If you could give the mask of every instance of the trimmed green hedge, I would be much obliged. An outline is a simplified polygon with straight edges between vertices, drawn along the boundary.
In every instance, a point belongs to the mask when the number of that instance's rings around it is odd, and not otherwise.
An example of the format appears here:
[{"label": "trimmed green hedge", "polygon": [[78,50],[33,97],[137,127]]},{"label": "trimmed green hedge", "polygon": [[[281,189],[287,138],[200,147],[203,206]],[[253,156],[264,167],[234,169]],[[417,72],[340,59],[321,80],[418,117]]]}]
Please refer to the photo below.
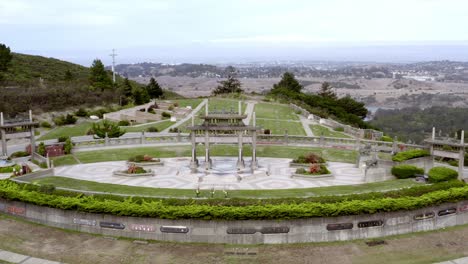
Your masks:
[{"label": "trimmed green hedge", "polygon": [[417,149],[415,150],[410,150],[398,153],[392,157],[392,160],[396,162],[400,162],[405,161],[411,159],[428,156],[431,154],[426,150],[421,150]]},{"label": "trimmed green hedge", "polygon": [[271,219],[294,219],[316,217],[324,217],[365,214],[403,210],[412,210],[448,202],[455,202],[468,199],[468,186],[458,187],[432,192],[415,197],[386,198],[363,200],[345,200],[334,203],[309,202],[297,203],[263,204],[240,206],[217,206],[194,204],[189,204],[177,206],[164,204],[162,200],[136,200],[129,198],[122,201],[108,200],[100,200],[93,196],[78,195],[73,197],[67,197],[27,190],[29,185],[22,186],[11,181],[0,181],[0,197],[11,200],[21,201],[33,204],[67,210],[75,210],[92,213],[101,213],[122,216],[151,217],[165,219],[244,220],[250,219],[254,220]]},{"label": "trimmed green hedge", "polygon": [[399,179],[403,179],[415,177],[416,174],[424,174],[424,169],[416,167],[416,166],[404,164],[400,164],[402,165],[397,165],[393,167],[392,167],[391,171],[392,175],[393,175]]},{"label": "trimmed green hedge", "polygon": [[429,182],[433,183],[451,180],[453,179],[457,179],[458,175],[458,172],[452,169],[444,167],[433,167],[429,172],[428,174],[429,178]]}]

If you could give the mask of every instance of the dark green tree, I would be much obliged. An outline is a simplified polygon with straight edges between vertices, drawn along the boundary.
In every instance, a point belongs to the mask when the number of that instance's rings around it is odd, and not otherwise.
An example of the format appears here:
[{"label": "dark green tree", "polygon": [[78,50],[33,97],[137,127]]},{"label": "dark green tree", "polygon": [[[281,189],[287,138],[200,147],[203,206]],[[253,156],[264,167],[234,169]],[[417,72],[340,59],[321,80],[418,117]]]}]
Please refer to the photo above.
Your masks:
[{"label": "dark green tree", "polygon": [[155,78],[152,77],[150,80],[149,84],[146,86],[146,90],[150,98],[158,98],[163,95],[163,91],[162,89],[155,79]]},{"label": "dark green tree", "polygon": [[360,102],[358,102],[353,99],[352,99],[349,95],[344,97],[337,100],[338,105],[346,111],[347,113],[356,115],[360,117],[361,118],[365,118],[367,115],[368,111],[364,103]]},{"label": "dark green tree", "polygon": [[337,97],[332,87],[328,82],[323,82],[319,94],[321,96],[325,98],[327,98],[336,99]]},{"label": "dark green tree", "polygon": [[219,82],[220,84],[212,93],[214,95],[232,93],[242,93],[243,91],[241,88],[241,83],[236,77],[236,71],[234,67],[230,66],[226,68],[227,75],[227,79]]},{"label": "dark green tree", "polygon": [[0,72],[5,71],[6,71],[11,61],[13,56],[12,56],[10,48],[8,47],[4,44],[0,44]]},{"label": "dark green tree", "polygon": [[140,87],[136,87],[135,89],[134,87],[133,94],[134,104],[136,105],[140,105],[146,103],[150,101],[150,98],[146,90]]},{"label": "dark green tree", "polygon": [[91,74],[89,78],[90,85],[95,89],[99,89],[102,91],[106,89],[112,88],[112,81],[110,77],[104,67],[103,63],[99,59],[95,59],[90,69]]},{"label": "dark green tree", "polygon": [[130,98],[133,94],[133,87],[128,78],[125,78],[122,87],[122,92],[125,97]]},{"label": "dark green tree", "polygon": [[67,69],[64,76],[64,80],[66,81],[70,81],[74,79],[74,77],[72,73],[69,69]]},{"label": "dark green tree", "polygon": [[104,120],[102,123],[102,125],[98,123],[94,123],[92,127],[92,130],[97,137],[101,138],[105,138],[107,133],[108,138],[114,138],[122,136],[125,132],[126,131],[120,129],[120,127],[116,124],[115,123]]},{"label": "dark green tree", "polygon": [[277,90],[283,88],[284,90],[284,88],[293,92],[295,92],[300,93],[303,88],[303,86],[298,82],[293,73],[287,72],[285,72],[282,77],[282,78],[279,83],[273,85],[273,90]]}]

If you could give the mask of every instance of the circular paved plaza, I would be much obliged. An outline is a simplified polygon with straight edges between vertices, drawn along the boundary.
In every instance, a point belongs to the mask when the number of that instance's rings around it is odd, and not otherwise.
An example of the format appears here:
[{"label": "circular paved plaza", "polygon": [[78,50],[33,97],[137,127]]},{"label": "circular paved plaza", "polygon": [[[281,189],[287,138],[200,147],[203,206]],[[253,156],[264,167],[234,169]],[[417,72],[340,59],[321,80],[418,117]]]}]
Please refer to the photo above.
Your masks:
[{"label": "circular paved plaza", "polygon": [[[136,186],[163,188],[194,189],[198,188],[205,189],[213,188],[231,190],[242,189],[246,190],[261,189],[280,189],[317,187],[358,184],[364,183],[364,173],[352,164],[335,162],[328,162],[328,167],[334,176],[330,178],[306,179],[291,178],[292,173],[297,169],[289,167],[290,159],[272,158],[258,158],[259,168],[252,172],[243,171],[238,174],[235,168],[236,159],[225,157],[212,157],[213,167],[210,171],[202,170],[203,162],[201,162],[199,172],[191,173],[189,167],[190,158],[173,158],[161,159],[165,166],[149,166],[144,168],[150,168],[155,172],[155,176],[144,176],[136,177],[114,176],[112,171],[119,170],[126,170],[127,166],[126,161],[93,163],[59,167],[55,169],[55,175],[77,179],[116,184]],[[250,165],[246,159],[246,166]]]}]

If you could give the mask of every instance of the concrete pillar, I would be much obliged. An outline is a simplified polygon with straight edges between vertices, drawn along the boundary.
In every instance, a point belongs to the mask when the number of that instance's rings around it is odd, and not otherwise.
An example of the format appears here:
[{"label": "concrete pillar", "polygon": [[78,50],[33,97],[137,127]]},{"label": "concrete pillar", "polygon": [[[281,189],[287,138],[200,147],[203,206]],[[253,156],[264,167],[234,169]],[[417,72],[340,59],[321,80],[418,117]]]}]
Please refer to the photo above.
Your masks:
[{"label": "concrete pillar", "polygon": [[288,137],[288,131],[286,128],[284,136],[284,142],[287,146],[288,144],[288,140],[289,142]]},{"label": "concrete pillar", "polygon": [[242,115],[242,110],[241,101],[239,101],[238,104],[238,109],[239,115]]},{"label": "concrete pillar", "polygon": [[140,144],[142,144],[142,145],[146,143],[146,140],[145,133],[143,130],[141,136],[140,140]]},{"label": "concrete pillar", "polygon": [[198,160],[196,154],[196,133],[197,132],[193,131],[191,133],[191,142],[192,147],[191,152],[192,156],[190,164],[190,168],[192,173],[194,173],[197,171],[198,165]]},{"label": "concrete pillar", "polygon": [[243,158],[243,131],[238,131],[238,155],[237,168],[239,169],[243,169],[245,166]]},{"label": "concrete pillar", "polygon": [[6,134],[5,129],[0,129],[1,136],[2,148],[2,156],[7,156]]},{"label": "concrete pillar", "polygon": [[[31,149],[31,153],[34,153],[36,151],[35,144],[35,129],[32,125],[30,128],[30,141]],[[31,159],[33,159],[33,156],[31,156]]]},{"label": "concrete pillar", "polygon": [[205,115],[207,116],[209,113],[209,101],[208,99],[205,107]]},{"label": "concrete pillar", "polygon": [[[251,166],[252,170],[255,170],[257,167],[256,148],[257,131],[253,130],[252,133],[252,159]],[[253,123],[253,127],[256,127],[256,114],[254,111],[252,114]]]},{"label": "concrete pillar", "polygon": [[211,169],[211,160],[210,156],[209,141],[209,131],[207,130],[205,130],[205,168],[206,170]]},{"label": "concrete pillar", "polygon": [[106,131],[105,136],[105,146],[108,146],[109,145],[109,141],[108,134]]},{"label": "concrete pillar", "polygon": [[398,150],[397,137],[395,136],[393,140],[392,147],[392,153],[395,154],[399,151]]},{"label": "concrete pillar", "polygon": [[464,130],[462,130],[461,133],[461,138],[460,142],[461,146],[459,152],[459,164],[458,175],[458,179],[463,180],[464,178],[464,158],[465,154],[464,139]]}]

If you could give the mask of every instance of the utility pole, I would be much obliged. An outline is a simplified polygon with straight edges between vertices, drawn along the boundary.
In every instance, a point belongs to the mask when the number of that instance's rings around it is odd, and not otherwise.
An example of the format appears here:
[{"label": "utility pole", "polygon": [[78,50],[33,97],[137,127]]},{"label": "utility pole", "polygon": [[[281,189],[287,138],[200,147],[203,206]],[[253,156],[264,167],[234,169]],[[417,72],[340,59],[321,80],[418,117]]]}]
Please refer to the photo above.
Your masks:
[{"label": "utility pole", "polygon": [[115,75],[115,57],[118,55],[115,53],[115,49],[112,49],[112,54],[108,55],[112,57],[112,68],[113,78],[113,82],[114,84],[116,80]]}]

